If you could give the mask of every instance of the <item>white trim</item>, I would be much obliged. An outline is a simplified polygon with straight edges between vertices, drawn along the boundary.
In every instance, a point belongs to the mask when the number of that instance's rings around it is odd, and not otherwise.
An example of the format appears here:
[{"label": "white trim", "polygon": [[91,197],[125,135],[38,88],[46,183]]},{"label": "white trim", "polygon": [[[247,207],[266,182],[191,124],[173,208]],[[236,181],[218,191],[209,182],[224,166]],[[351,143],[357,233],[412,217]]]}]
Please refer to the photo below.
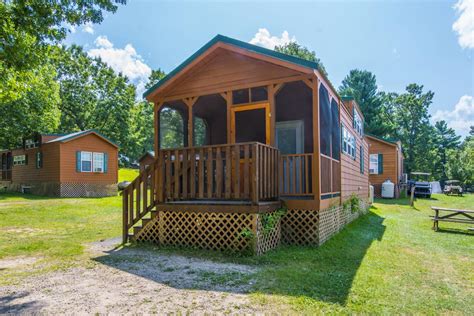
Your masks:
[{"label": "white trim", "polygon": [[[378,154],[370,154],[369,157],[369,174],[379,174],[378,171],[379,167]],[[371,158],[375,157],[375,159],[374,160]]]},{"label": "white trim", "polygon": [[[92,172],[93,168],[93,152],[84,151],[80,151],[81,160],[80,161],[80,167],[81,172],[85,172],[84,173],[88,172]],[[83,154],[90,154],[90,156],[91,170],[83,170],[83,159]],[[85,161],[90,161],[88,160],[84,160]]]}]

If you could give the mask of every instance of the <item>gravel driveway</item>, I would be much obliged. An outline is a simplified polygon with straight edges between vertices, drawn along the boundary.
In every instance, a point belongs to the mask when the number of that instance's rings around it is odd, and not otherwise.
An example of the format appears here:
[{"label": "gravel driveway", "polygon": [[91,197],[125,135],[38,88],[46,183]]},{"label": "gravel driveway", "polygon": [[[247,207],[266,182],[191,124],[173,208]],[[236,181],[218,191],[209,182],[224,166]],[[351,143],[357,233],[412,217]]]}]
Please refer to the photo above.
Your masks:
[{"label": "gravel driveway", "polygon": [[[0,286],[0,313],[16,313],[81,314],[104,313],[120,314],[127,313],[163,313],[176,312],[201,314],[206,313],[255,313],[264,312],[250,305],[249,297],[245,294],[252,288],[253,275],[258,271],[253,267],[234,264],[220,263],[174,255],[167,255],[144,249],[129,248],[112,250],[117,241],[116,239],[92,244],[88,247],[92,257],[92,264],[63,271],[59,271],[27,278],[19,285]],[[10,258],[9,263],[4,269],[12,268]]]}]

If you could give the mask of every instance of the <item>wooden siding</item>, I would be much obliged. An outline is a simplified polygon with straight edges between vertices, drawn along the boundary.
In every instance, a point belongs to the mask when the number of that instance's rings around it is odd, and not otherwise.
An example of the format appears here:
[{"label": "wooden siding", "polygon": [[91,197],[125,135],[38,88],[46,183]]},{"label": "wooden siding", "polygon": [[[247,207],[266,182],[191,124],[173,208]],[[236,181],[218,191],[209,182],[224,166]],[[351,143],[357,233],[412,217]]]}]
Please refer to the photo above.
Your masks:
[{"label": "wooden siding", "polygon": [[[353,122],[352,113],[351,115],[343,105],[341,108],[341,123],[356,137],[356,159],[354,159],[345,153],[341,152],[341,158],[342,166],[341,170],[342,198],[343,201],[349,198],[353,192],[361,198],[367,198],[369,193],[369,188],[368,181],[369,183],[368,166],[369,163],[368,158],[368,144],[364,137],[357,134],[353,127]],[[364,147],[364,170],[363,175],[360,171],[360,146]],[[341,150],[342,152],[342,145]]]},{"label": "wooden siding", "polygon": [[[60,182],[75,183],[89,183],[112,184],[117,183],[118,179],[118,149],[95,134],[90,134],[61,144],[60,153],[61,162],[60,177]],[[79,172],[76,171],[76,151],[104,152],[108,153],[108,173]]]},{"label": "wooden siding", "polygon": [[[28,155],[28,165],[17,165],[12,167],[12,183],[23,184],[46,182],[59,182],[59,164],[60,154],[59,143],[52,143],[48,144],[43,144],[42,147],[23,150],[24,148],[12,150],[13,156],[22,155]],[[43,167],[38,169],[36,166],[36,154],[38,151],[43,153]]]},{"label": "wooden siding", "polygon": [[289,77],[301,75],[301,73],[290,69],[228,51],[224,49],[218,49],[188,73],[177,81],[165,94],[169,98],[182,95],[202,95],[204,91],[223,91],[241,84],[250,84],[256,82],[269,81]]},{"label": "wooden siding", "polygon": [[393,144],[389,144],[371,137],[366,137],[369,144],[369,154],[383,154],[383,174],[370,174],[369,179],[370,184],[375,185],[380,185],[388,179],[395,184],[399,182],[401,175],[399,167],[402,163],[401,161],[401,156],[398,152],[397,145]]}]

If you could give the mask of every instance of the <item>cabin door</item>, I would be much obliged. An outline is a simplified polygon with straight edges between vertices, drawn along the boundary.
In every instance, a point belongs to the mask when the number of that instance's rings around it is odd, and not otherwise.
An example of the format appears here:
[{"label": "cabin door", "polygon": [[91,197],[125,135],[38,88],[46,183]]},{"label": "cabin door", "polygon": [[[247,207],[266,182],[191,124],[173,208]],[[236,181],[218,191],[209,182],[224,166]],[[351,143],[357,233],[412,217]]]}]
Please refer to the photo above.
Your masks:
[{"label": "cabin door", "polygon": [[260,104],[256,104],[231,107],[231,135],[233,143],[254,142],[255,141],[266,144],[270,144],[270,126],[269,103],[264,103]]}]

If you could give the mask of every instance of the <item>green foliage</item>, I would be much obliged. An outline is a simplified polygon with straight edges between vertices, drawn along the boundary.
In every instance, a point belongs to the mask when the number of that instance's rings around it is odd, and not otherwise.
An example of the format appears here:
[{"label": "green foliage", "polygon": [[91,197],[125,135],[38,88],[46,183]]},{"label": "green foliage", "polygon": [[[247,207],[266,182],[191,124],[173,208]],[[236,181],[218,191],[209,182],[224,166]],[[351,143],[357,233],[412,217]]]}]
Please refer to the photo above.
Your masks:
[{"label": "green foliage", "polygon": [[152,72],[149,77],[149,81],[146,83],[145,88],[148,89],[152,87],[154,85],[166,75],[165,72],[160,69],[156,69],[158,70],[152,70]]},{"label": "green foliage", "polygon": [[437,160],[434,166],[433,174],[434,173],[437,179],[443,181],[448,180],[447,177],[446,167],[447,161],[447,155],[448,151],[452,150],[456,151],[460,144],[460,136],[456,135],[454,130],[452,128],[448,128],[447,123],[443,120],[435,123],[435,143],[437,154]]},{"label": "green foliage", "polygon": [[93,128],[98,130],[106,136],[116,141],[124,152],[132,151],[130,147],[134,144],[129,140],[130,126],[130,114],[135,102],[135,86],[128,83],[128,79],[121,74],[117,74],[108,66],[98,58],[90,58],[81,47],[74,45],[68,48],[59,51],[56,63],[57,77],[60,87],[60,97],[61,123],[59,128],[63,132],[68,132]]},{"label": "green foliage", "polygon": [[467,186],[474,186],[474,138],[469,138],[461,145],[460,149],[452,149],[447,151],[447,159],[446,172],[449,179],[454,179],[460,181]]},{"label": "green foliage", "polygon": [[377,88],[376,76],[369,71],[354,69],[344,78],[340,87],[339,88],[339,94],[343,96],[352,96],[358,104],[365,118],[364,125],[364,130],[368,133],[385,137],[392,131],[392,126],[390,117],[389,108],[384,106],[383,101],[385,97],[385,94],[377,92],[378,86]]},{"label": "green foliage", "polygon": [[343,207],[345,211],[350,210],[352,214],[353,213],[357,213],[362,211],[362,210],[360,206],[360,199],[355,193],[351,194],[350,198],[344,202],[343,203]]},{"label": "green foliage", "polygon": [[322,63],[320,59],[316,57],[316,53],[301,45],[296,42],[292,41],[284,45],[279,46],[275,46],[274,50],[285,54],[294,56],[317,63],[318,65],[318,70],[326,76],[328,75],[323,63]]},{"label": "green foliage", "polygon": [[175,148],[184,146],[184,121],[182,116],[180,112],[176,110],[169,108],[164,107],[161,111],[160,116],[160,148]]},{"label": "green foliage", "polygon": [[55,1],[33,0],[26,1],[22,0],[0,1],[0,4],[0,63],[0,103],[15,101],[33,88],[30,84],[35,75],[36,69],[48,55],[51,44],[57,44],[66,37],[68,25],[77,26],[87,22],[100,23],[103,19],[103,12],[114,12],[118,9],[114,3],[125,4],[126,0]]},{"label": "green foliage", "polygon": [[282,217],[287,214],[287,208],[285,204],[284,206],[278,209],[272,213],[268,213],[262,214],[260,216],[262,225],[263,233],[264,236],[269,234],[269,233],[273,232],[276,226],[279,222]]}]

